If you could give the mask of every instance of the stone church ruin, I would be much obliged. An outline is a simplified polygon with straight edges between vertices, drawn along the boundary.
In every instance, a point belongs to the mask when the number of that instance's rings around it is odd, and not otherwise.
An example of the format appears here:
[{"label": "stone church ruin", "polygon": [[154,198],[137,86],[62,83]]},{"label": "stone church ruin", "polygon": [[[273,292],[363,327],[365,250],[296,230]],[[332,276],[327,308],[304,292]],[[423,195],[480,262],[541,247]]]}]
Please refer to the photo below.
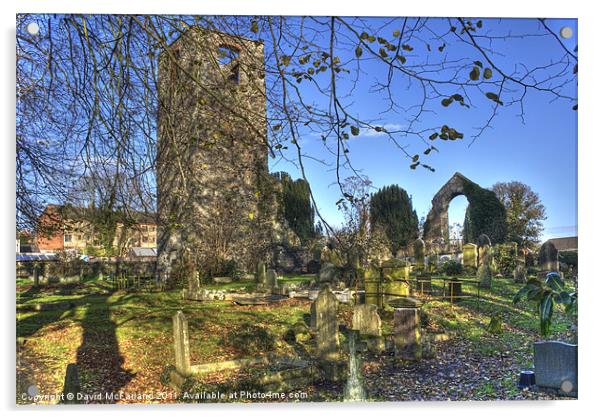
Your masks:
[{"label": "stone church ruin", "polygon": [[159,98],[157,172],[158,212],[160,228],[158,240],[158,275],[161,280],[168,278],[175,262],[187,257],[189,267],[194,265],[216,270],[220,268],[210,264],[233,263],[238,267],[250,267],[267,244],[278,238],[279,224],[276,218],[277,205],[270,191],[277,186],[268,172],[264,55],[262,43],[198,27],[191,27],[168,47],[159,58]]},{"label": "stone church ruin", "polygon": [[466,211],[464,243],[475,242],[480,234],[485,234],[490,237],[492,243],[502,243],[506,236],[506,219],[505,208],[492,191],[482,188],[457,171],[435,195],[432,200],[432,207],[427,216],[424,226],[424,240],[428,243],[449,243],[449,227],[448,210],[450,202],[459,195],[465,195],[469,203]]}]

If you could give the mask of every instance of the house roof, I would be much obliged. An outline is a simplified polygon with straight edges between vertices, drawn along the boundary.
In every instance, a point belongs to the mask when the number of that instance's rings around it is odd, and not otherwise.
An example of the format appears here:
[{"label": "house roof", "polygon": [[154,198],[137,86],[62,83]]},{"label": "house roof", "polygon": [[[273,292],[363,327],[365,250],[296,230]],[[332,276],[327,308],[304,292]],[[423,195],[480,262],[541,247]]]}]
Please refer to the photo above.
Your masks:
[{"label": "house roof", "polygon": [[130,250],[130,256],[135,257],[156,257],[157,253],[156,248],[133,247],[132,247]]},{"label": "house roof", "polygon": [[571,237],[566,237],[549,239],[548,241],[552,243],[558,251],[578,250],[578,236],[573,236]]},{"label": "house roof", "polygon": [[16,262],[24,262],[45,261],[54,261],[58,260],[57,254],[41,253],[30,253],[26,254],[16,254]]},{"label": "house roof", "polygon": [[[100,213],[101,209],[93,207],[79,207],[68,204],[64,205],[58,205],[50,204],[45,208],[44,213],[51,216],[57,216],[63,219],[70,220],[77,220],[90,218]],[[139,224],[146,224],[157,225],[157,214],[152,212],[145,212],[133,210],[115,210],[114,212],[118,217],[120,222],[128,221]]]}]

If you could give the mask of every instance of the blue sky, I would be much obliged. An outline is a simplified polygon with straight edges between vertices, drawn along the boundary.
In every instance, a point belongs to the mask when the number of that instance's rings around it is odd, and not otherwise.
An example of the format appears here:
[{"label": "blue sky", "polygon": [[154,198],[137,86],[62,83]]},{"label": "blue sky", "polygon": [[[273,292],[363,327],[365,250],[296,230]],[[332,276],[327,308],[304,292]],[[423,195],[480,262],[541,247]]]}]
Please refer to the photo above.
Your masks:
[{"label": "blue sky", "polygon": [[[423,123],[427,125],[443,119],[467,134],[464,139],[454,142],[437,141],[436,145],[439,151],[430,154],[425,162],[437,169],[434,173],[423,169],[411,170],[407,158],[383,135],[365,131],[349,142],[350,157],[357,168],[370,178],[376,188],[395,183],[406,189],[411,196],[419,217],[426,216],[433,196],[444,183],[457,171],[484,187],[489,187],[497,182],[517,180],[527,184],[539,195],[548,212],[543,239],[577,234],[577,114],[565,100],[552,101],[551,95],[532,91],[524,100],[524,124],[519,115],[519,106],[505,107],[493,122],[493,128],[489,129],[470,146],[470,134],[486,120],[492,109],[492,101],[476,100],[470,110],[455,106],[437,109],[437,114],[425,117]],[[562,53],[558,44],[551,36],[510,40],[496,45],[497,60],[502,65],[513,65],[518,62],[527,65],[545,64]],[[343,220],[335,204],[339,196],[332,168],[307,160],[306,170],[322,215],[331,223],[338,224]],[[359,86],[350,98],[356,115],[373,117],[374,109],[382,108],[382,97],[368,93],[369,85]],[[534,19],[505,19],[485,22],[486,27],[512,34],[532,32],[539,25]],[[571,52],[577,41],[577,20],[546,20],[549,27],[558,34],[561,27],[570,26],[573,30],[573,37],[562,41]],[[301,139],[304,150],[314,156],[327,158],[319,136],[308,134]],[[450,223],[463,221],[467,202],[464,197],[457,197],[450,206]],[[299,171],[291,164],[279,159],[270,161],[271,171],[284,170],[299,177]],[[392,127],[404,127],[406,122],[400,115],[382,115],[382,124]],[[418,139],[409,137],[401,142],[408,146],[411,154],[422,152],[425,147]],[[566,90],[575,96],[576,85],[569,85]],[[412,90],[407,90],[408,100],[412,100]]]}]

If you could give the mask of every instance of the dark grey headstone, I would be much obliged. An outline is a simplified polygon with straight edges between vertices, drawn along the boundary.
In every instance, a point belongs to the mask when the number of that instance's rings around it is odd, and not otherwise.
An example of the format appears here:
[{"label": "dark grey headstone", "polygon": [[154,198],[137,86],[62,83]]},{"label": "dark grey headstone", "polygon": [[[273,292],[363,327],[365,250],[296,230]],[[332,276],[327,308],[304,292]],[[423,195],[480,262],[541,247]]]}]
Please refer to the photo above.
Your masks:
[{"label": "dark grey headstone", "polygon": [[418,308],[395,308],[394,315],[394,334],[393,338],[395,349],[395,355],[405,360],[419,360],[422,355],[422,350],[420,342],[420,321]]},{"label": "dark grey headstone", "polygon": [[490,246],[492,245],[490,238],[485,234],[482,234],[478,236],[477,241],[477,246],[480,247],[485,245]]},{"label": "dark grey headstone", "polygon": [[276,271],[272,269],[268,269],[267,272],[266,288],[271,291],[273,291],[278,285],[277,275]]},{"label": "dark grey headstone", "polygon": [[546,241],[541,247],[538,256],[538,262],[540,270],[548,272],[551,271],[559,271],[558,251],[554,245],[551,241]]},{"label": "dark grey headstone", "polygon": [[556,341],[550,341],[546,342],[537,342],[534,344],[535,366],[535,375],[536,385],[540,387],[556,389],[565,394],[576,396],[577,392],[577,370],[578,346]]}]

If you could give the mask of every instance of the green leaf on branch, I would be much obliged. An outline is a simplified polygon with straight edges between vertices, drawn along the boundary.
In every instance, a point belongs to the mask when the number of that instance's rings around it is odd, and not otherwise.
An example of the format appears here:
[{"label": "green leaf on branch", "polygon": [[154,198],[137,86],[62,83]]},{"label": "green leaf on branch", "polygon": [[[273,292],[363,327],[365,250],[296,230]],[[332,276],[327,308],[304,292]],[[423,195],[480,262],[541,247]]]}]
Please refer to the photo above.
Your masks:
[{"label": "green leaf on branch", "polygon": [[499,104],[499,105],[503,105],[503,102],[500,101],[499,96],[495,93],[491,92],[487,92],[486,95],[487,98]]},{"label": "green leaf on branch", "polygon": [[475,66],[470,73],[469,76],[471,80],[475,81],[479,79],[480,73],[479,67]]},{"label": "green leaf on branch", "polygon": [[491,78],[493,74],[491,69],[490,68],[486,68],[484,71],[483,76],[484,79],[489,79]]},{"label": "green leaf on branch", "polygon": [[357,136],[358,134],[359,136],[360,130],[359,128],[355,126],[351,126],[350,130],[351,130],[352,135]]},{"label": "green leaf on branch", "polygon": [[259,29],[258,24],[256,20],[252,20],[251,22],[251,26],[250,30],[254,33],[258,33]]},{"label": "green leaf on branch", "polygon": [[357,58],[360,58],[362,56],[363,52],[362,48],[359,46],[357,46],[355,50],[355,54]]}]

